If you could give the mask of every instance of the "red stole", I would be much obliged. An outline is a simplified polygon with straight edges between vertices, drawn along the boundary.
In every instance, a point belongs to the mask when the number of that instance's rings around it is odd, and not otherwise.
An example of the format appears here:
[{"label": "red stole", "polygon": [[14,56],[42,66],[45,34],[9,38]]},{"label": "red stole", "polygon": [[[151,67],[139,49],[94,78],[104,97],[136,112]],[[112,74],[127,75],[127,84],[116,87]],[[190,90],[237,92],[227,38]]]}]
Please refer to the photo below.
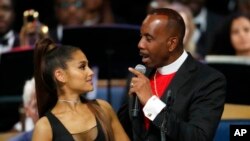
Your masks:
[{"label": "red stole", "polygon": [[[164,93],[164,92],[168,87],[171,81],[175,75],[176,74],[175,72],[170,74],[164,75],[163,75],[158,72],[155,72],[157,73],[153,75],[150,79],[150,84],[152,89],[152,93],[160,98],[161,98]],[[144,120],[146,129],[149,129],[150,122],[148,118],[144,117]],[[158,92],[158,96],[157,94]]]}]

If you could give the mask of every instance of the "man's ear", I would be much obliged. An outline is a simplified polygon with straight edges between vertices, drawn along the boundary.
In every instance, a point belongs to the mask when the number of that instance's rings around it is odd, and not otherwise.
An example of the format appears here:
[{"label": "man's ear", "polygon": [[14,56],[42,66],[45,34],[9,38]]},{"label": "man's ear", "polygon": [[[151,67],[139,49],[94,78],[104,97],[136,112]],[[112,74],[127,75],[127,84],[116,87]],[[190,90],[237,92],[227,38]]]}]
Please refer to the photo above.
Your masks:
[{"label": "man's ear", "polygon": [[66,77],[65,72],[63,69],[56,69],[54,72],[55,79],[60,82],[64,83],[66,81]]},{"label": "man's ear", "polygon": [[178,37],[171,37],[168,39],[168,43],[167,43],[169,48],[169,52],[171,52],[177,47],[178,41]]}]

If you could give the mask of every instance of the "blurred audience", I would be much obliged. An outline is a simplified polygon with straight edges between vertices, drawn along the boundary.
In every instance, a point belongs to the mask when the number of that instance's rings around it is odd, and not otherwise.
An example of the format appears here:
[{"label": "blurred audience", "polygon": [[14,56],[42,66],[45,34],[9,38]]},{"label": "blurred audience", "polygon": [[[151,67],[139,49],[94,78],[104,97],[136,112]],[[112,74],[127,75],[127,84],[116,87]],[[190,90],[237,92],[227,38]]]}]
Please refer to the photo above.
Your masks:
[{"label": "blurred audience", "polygon": [[103,24],[124,23],[125,23],[123,19],[114,15],[112,10],[111,5],[109,0],[55,0],[55,16],[57,23],[57,24],[56,28],[51,30],[50,34],[53,40],[60,43],[62,39],[63,35],[63,28],[82,26],[91,26]]},{"label": "blurred audience", "polygon": [[111,7],[110,2],[109,0],[84,0],[84,10],[85,8],[84,17],[84,24],[85,26],[89,26],[99,24],[110,24],[115,23],[115,18],[112,11]]},{"label": "blurred audience", "polygon": [[23,47],[27,46],[29,47],[33,47],[36,41],[37,40],[41,38],[47,37],[48,35],[49,30],[48,27],[39,21],[39,13],[33,9],[28,9],[30,10],[25,10],[23,14],[23,25],[21,28],[20,35],[19,33],[20,41],[20,45]]},{"label": "blurred audience", "polygon": [[31,141],[32,134],[34,126],[34,125],[38,119],[38,115],[36,98],[35,89],[35,83],[34,78],[31,79],[26,81],[24,86],[23,93],[23,97],[22,95],[23,100],[24,118],[22,117],[20,122],[17,123],[14,127],[14,129],[20,132],[22,132],[9,140],[12,141]]},{"label": "blurred audience", "polygon": [[84,7],[84,0],[54,0],[54,6],[56,22],[57,22],[57,26],[53,29],[50,30],[50,35],[53,39],[56,42],[60,42],[62,38],[63,34],[63,27],[75,26],[79,26],[83,25],[84,21],[84,12],[85,14]]},{"label": "blurred audience", "polygon": [[193,19],[194,24],[195,22],[196,27],[192,39],[195,44],[196,44],[197,48],[197,52],[201,58],[204,58],[210,50],[212,45],[211,43],[213,42],[214,38],[215,31],[217,30],[217,27],[220,22],[223,21],[224,17],[208,9],[205,4],[206,2],[206,0],[179,0],[189,7],[190,7],[191,10],[194,18]]},{"label": "blurred audience", "polygon": [[15,13],[14,9],[15,5],[14,0],[0,0],[0,54],[7,52],[8,52],[14,47],[20,46],[19,45],[19,39],[18,34],[14,31],[13,27],[15,18]]},{"label": "blurred audience", "polygon": [[229,55],[246,56],[250,56],[250,15],[245,13],[234,13],[227,17],[227,18],[225,22],[220,27],[220,29],[215,36],[216,39],[214,43],[213,42],[213,47],[210,54],[223,55]]}]

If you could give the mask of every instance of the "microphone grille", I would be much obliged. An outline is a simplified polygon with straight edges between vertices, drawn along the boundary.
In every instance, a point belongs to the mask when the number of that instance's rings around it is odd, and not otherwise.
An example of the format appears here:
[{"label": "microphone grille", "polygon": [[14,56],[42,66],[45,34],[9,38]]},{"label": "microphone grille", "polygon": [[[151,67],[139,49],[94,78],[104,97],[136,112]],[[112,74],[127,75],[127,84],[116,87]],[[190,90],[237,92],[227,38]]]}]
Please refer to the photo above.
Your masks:
[{"label": "microphone grille", "polygon": [[135,68],[135,69],[143,74],[145,74],[146,70],[146,67],[144,65],[138,64],[137,64]]}]

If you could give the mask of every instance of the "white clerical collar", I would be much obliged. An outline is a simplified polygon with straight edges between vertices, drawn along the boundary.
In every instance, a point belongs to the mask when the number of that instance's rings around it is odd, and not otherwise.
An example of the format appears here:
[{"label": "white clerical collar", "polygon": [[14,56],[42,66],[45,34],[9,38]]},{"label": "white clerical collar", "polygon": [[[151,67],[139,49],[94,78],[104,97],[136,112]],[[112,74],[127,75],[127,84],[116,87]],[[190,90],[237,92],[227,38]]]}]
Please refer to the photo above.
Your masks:
[{"label": "white clerical collar", "polygon": [[177,71],[186,59],[188,55],[186,51],[184,50],[181,56],[176,60],[172,63],[166,66],[160,67],[162,68],[157,68],[157,70],[160,74],[164,75],[171,74],[175,72],[177,72]]},{"label": "white clerical collar", "polygon": [[200,13],[194,18],[194,23],[196,24],[200,24],[200,30],[202,31],[206,31],[207,23],[206,24],[207,14],[207,9],[206,8],[202,8]]}]

